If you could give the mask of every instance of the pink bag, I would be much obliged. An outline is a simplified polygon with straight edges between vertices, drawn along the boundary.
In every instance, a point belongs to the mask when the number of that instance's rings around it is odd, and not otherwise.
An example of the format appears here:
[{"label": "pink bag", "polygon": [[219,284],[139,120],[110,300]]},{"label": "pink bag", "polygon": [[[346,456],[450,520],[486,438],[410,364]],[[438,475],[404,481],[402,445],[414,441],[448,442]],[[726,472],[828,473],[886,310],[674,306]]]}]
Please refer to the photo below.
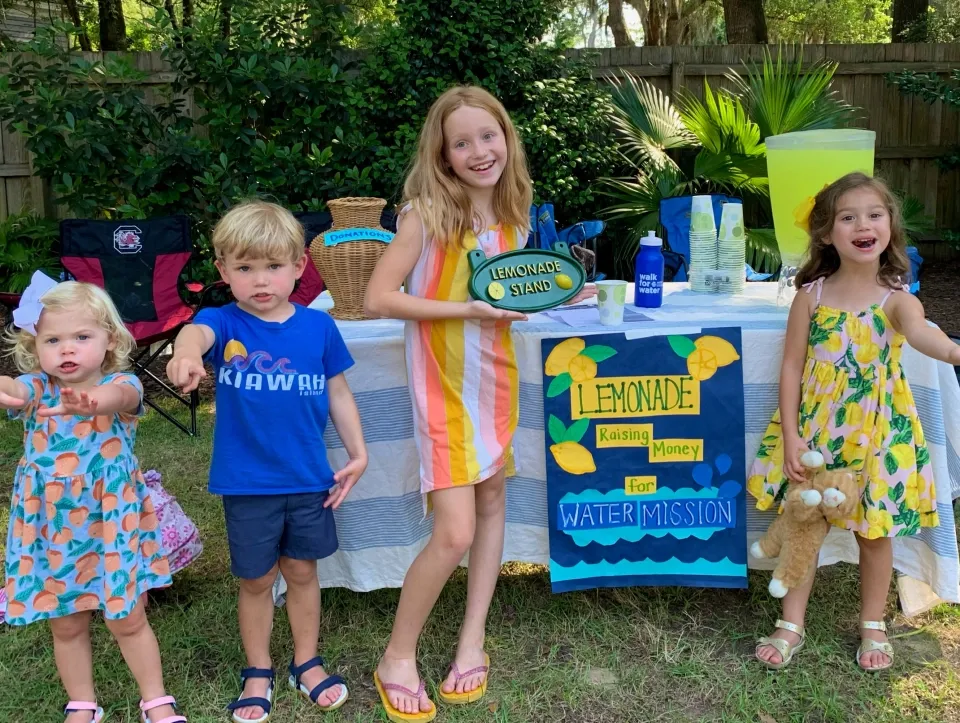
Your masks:
[{"label": "pink bag", "polygon": [[0,588],[0,625],[4,622],[5,618],[5,614],[7,605],[7,600],[6,595],[4,589]]},{"label": "pink bag", "polygon": [[197,527],[184,512],[174,496],[170,495],[161,485],[162,475],[155,470],[149,470],[143,474],[158,518],[162,547],[170,566],[171,576],[183,569],[201,554],[203,547]]}]

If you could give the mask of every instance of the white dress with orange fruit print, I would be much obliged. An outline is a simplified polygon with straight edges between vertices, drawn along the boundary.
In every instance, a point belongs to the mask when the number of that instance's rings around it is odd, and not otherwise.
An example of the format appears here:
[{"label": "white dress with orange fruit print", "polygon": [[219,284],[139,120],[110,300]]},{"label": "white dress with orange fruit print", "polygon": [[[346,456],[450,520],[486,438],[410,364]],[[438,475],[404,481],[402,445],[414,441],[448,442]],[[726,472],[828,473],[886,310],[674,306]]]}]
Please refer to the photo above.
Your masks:
[{"label": "white dress with orange fruit print", "polygon": [[[133,449],[141,406],[136,413],[80,417],[76,416],[36,417],[38,409],[59,405],[60,387],[44,373],[22,375],[19,379],[31,392],[25,408],[10,410],[9,416],[24,423],[24,454],[17,469],[13,489],[6,555],[7,623],[18,625],[100,608],[107,619],[121,619],[131,612],[143,591],[171,585],[169,565],[161,550],[157,518]],[[106,376],[99,384],[131,384],[143,397],[141,384],[133,374],[119,373]]]}]

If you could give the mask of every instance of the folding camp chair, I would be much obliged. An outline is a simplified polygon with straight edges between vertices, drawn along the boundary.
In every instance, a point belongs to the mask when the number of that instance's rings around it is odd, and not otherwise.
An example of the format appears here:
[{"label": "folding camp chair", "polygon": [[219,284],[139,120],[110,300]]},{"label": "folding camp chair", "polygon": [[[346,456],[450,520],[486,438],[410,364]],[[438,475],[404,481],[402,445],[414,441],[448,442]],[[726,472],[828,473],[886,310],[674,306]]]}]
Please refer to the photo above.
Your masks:
[{"label": "folding camp chair", "polygon": [[[61,262],[71,278],[100,286],[110,294],[126,326],[139,346],[132,363],[138,376],[152,381],[190,410],[190,425],[186,426],[163,409],[144,391],[144,402],[189,435],[196,436],[196,411],[200,395],[195,390],[185,397],[150,370],[150,366],[173,342],[180,328],[192,319],[198,308],[182,300],[178,284],[179,278],[193,251],[188,218],[183,215],[149,219],[116,221],[69,219],[60,222]],[[199,284],[191,284],[188,289],[195,291],[202,289]]]},{"label": "folding camp chair", "polygon": [[558,240],[567,243],[571,253],[584,267],[587,274],[587,282],[603,281],[606,275],[598,272],[596,267],[598,238],[605,228],[605,222],[598,220],[581,221],[561,230],[556,230],[553,203],[539,205],[533,204],[530,209],[530,228],[526,248],[551,249]]}]

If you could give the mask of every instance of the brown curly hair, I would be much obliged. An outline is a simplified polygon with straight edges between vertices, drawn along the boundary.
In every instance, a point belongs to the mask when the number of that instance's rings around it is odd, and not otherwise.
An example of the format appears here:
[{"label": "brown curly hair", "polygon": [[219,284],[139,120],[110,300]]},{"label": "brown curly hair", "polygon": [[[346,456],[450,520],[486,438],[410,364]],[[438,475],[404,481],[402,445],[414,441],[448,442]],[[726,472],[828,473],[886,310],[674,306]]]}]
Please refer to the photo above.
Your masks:
[{"label": "brown curly hair", "polygon": [[909,260],[906,253],[906,234],[904,230],[899,201],[884,181],[859,172],[846,175],[824,188],[816,195],[809,219],[810,242],[807,256],[797,275],[795,282],[796,287],[830,276],[840,268],[840,257],[834,246],[825,242],[833,228],[839,200],[846,192],[865,187],[877,193],[890,216],[890,242],[880,257],[880,266],[877,277],[879,282],[892,288],[898,288],[909,281]]}]

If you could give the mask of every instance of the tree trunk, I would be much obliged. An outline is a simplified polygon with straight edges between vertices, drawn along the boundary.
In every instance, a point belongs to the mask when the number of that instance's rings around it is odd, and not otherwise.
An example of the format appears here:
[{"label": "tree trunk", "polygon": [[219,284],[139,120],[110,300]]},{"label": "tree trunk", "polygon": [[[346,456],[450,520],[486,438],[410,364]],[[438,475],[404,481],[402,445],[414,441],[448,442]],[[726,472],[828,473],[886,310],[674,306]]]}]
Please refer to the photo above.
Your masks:
[{"label": "tree trunk", "polygon": [[76,0],[64,0],[64,4],[70,19],[77,30],[77,38],[82,51],[91,52],[92,48],[89,37],[83,28],[82,20]]},{"label": "tree trunk", "polygon": [[220,8],[221,14],[220,20],[221,32],[222,37],[226,39],[230,36],[231,30],[232,4],[232,0],[221,0],[221,4]]},{"label": "tree trunk", "polygon": [[126,29],[121,0],[98,0],[100,48],[101,51],[125,51],[127,47]]},{"label": "tree trunk", "polygon": [[764,44],[768,42],[768,37],[762,0],[723,0],[723,5],[727,39],[728,44]]},{"label": "tree trunk", "polygon": [[929,5],[929,0],[893,0],[891,41],[895,43],[906,42],[905,33],[918,24],[925,21]]},{"label": "tree trunk", "polygon": [[182,0],[182,27],[187,28],[192,27],[194,16],[194,4],[193,0]]},{"label": "tree trunk", "polygon": [[164,6],[167,13],[170,19],[172,25],[175,30],[179,30],[178,20],[176,15],[176,11],[172,0],[164,0]]},{"label": "tree trunk", "polygon": [[645,45],[658,46],[665,45],[666,25],[666,8],[664,4],[664,0],[649,0],[648,7],[648,18],[649,36],[644,41]]},{"label": "tree trunk", "polygon": [[627,28],[623,14],[623,0],[609,0],[608,9],[607,25],[610,29],[614,38],[615,47],[625,47],[634,45]]}]

